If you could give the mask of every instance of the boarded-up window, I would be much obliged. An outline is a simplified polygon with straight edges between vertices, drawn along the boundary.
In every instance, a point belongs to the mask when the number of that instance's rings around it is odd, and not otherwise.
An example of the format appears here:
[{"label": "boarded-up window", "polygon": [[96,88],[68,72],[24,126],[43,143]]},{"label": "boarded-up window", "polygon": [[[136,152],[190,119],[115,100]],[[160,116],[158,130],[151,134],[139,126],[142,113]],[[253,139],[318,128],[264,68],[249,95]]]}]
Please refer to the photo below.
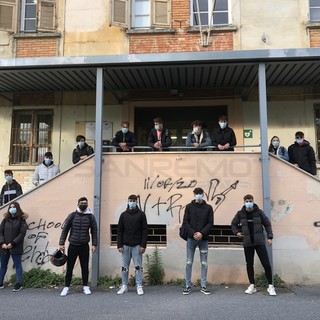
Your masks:
[{"label": "boarded-up window", "polygon": [[111,6],[111,10],[110,25],[113,25],[125,27],[129,27],[129,17],[130,1],[128,0],[111,0],[110,4]]},{"label": "boarded-up window", "polygon": [[46,32],[51,31],[55,31],[56,25],[56,5],[55,1],[38,1],[38,5],[37,16],[38,19],[37,24],[37,31],[42,31]]},{"label": "boarded-up window", "polygon": [[152,25],[155,27],[169,27],[170,25],[170,17],[171,1],[169,0],[152,0]]},{"label": "boarded-up window", "polygon": [[0,30],[3,31],[7,31],[14,32],[15,30],[17,18],[16,16],[17,0],[8,0],[4,1],[0,1]]}]

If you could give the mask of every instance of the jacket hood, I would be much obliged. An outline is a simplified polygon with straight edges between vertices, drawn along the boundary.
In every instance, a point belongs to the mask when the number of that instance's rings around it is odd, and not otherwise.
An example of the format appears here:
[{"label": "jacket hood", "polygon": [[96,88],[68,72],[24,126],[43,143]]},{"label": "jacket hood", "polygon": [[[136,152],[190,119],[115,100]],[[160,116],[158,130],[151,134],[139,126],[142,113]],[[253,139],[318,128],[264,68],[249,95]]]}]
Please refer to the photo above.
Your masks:
[{"label": "jacket hood", "polygon": [[77,207],[76,211],[80,213],[87,214],[92,214],[92,211],[88,208],[83,212],[78,208],[80,207]]},{"label": "jacket hood", "polygon": [[295,145],[299,147],[306,147],[310,145],[310,143],[306,140],[305,140],[300,144],[299,144],[296,142],[294,142],[294,146]]},{"label": "jacket hood", "polygon": [[135,209],[130,209],[128,205],[127,204],[127,208],[126,211],[132,214],[135,213],[140,210],[138,206],[138,204]]},{"label": "jacket hood", "polygon": [[197,205],[201,205],[206,204],[206,201],[204,200],[203,199],[201,203],[197,203],[195,199],[191,201],[191,203]]},{"label": "jacket hood", "polygon": [[[250,212],[254,212],[258,210],[259,210],[259,209],[258,205],[254,203],[253,210]],[[242,211],[245,213],[247,213],[245,205],[244,204],[241,210]]]}]

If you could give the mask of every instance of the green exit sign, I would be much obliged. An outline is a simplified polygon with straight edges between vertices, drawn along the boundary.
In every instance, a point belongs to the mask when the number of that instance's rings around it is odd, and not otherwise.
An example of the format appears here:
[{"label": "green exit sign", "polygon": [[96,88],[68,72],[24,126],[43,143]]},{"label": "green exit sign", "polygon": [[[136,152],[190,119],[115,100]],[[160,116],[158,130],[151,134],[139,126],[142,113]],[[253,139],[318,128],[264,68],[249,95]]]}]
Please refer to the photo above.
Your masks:
[{"label": "green exit sign", "polygon": [[253,138],[253,130],[251,129],[244,129],[243,132],[243,137],[246,138]]}]

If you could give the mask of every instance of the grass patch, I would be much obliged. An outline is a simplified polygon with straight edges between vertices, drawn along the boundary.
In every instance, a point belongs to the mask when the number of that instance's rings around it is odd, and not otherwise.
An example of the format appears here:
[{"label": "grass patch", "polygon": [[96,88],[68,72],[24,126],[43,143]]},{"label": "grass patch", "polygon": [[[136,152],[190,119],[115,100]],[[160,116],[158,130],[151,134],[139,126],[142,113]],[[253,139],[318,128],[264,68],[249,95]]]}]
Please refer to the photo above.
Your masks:
[{"label": "grass patch", "polygon": [[[262,273],[255,276],[255,283],[257,287],[268,287],[268,283],[266,277],[264,273]],[[280,276],[277,274],[275,274],[273,279],[274,283],[273,283],[276,288],[286,288],[287,286],[284,280],[282,280]]]}]

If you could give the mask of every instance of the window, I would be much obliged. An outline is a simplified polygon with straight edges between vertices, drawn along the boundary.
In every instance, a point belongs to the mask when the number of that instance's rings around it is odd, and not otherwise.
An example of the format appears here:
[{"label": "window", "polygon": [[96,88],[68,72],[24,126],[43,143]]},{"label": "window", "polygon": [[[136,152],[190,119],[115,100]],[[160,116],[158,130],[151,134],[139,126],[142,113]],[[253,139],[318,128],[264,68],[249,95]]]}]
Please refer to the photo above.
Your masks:
[{"label": "window", "polygon": [[[160,225],[148,224],[148,236],[147,241],[148,245],[156,245],[165,246],[167,243],[166,229],[166,225]],[[117,245],[117,224],[112,224],[111,226],[110,224],[111,238],[111,245]]]},{"label": "window", "polygon": [[53,112],[49,110],[34,110],[30,111],[14,111],[13,116],[11,135],[11,141],[10,164],[28,164],[30,165],[42,162],[44,157],[45,152],[51,150],[51,141],[53,121]]},{"label": "window", "polygon": [[210,233],[209,237],[209,241],[208,241],[210,246],[216,246],[220,245],[225,246],[238,246],[242,245],[242,239],[241,239],[237,237],[232,233],[231,226],[229,225],[214,225],[214,226]]},{"label": "window", "polygon": [[17,0],[8,0],[4,1],[0,1],[0,30],[3,31],[7,31],[14,32],[15,30],[15,25],[16,19],[15,19],[17,12]]},{"label": "window", "polygon": [[320,21],[320,0],[309,0],[310,14],[310,21]]},{"label": "window", "polygon": [[216,1],[208,0],[191,0],[191,17],[190,22],[191,20],[193,26],[199,26],[197,25],[205,26],[209,25],[209,20],[211,25],[226,25],[229,23],[228,14],[228,0],[214,0]]},{"label": "window", "polygon": [[21,23],[20,30],[24,32],[33,32],[42,31],[46,32],[55,30],[55,19],[56,3],[54,0],[50,1],[36,0],[22,0],[21,7]]},{"label": "window", "polygon": [[111,0],[111,25],[115,25],[124,27],[129,28],[166,28],[170,27],[170,21],[171,1],[169,0]]}]

